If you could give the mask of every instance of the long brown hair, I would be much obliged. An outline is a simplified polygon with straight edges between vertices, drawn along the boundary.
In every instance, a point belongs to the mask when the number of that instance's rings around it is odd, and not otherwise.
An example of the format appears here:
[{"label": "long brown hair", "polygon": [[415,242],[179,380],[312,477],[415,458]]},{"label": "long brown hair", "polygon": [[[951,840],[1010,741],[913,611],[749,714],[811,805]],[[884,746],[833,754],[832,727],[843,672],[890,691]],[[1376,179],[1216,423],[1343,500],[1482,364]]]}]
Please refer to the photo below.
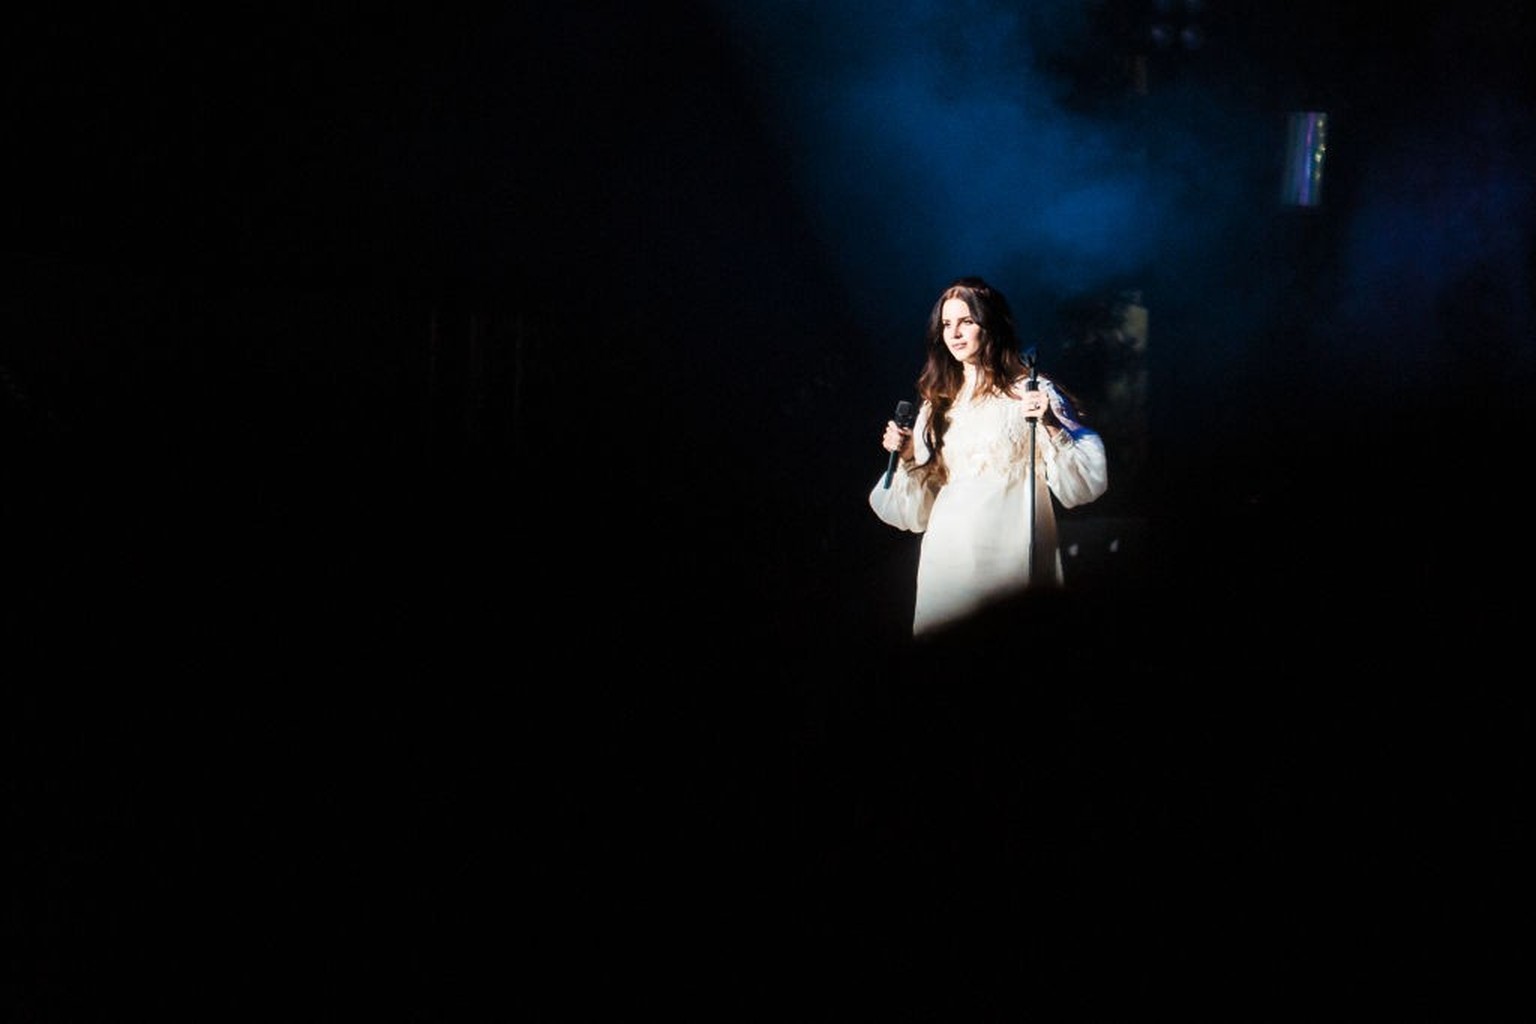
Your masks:
[{"label": "long brown hair", "polygon": [[947,300],[958,298],[965,302],[980,329],[981,350],[976,363],[977,373],[976,394],[1011,394],[1013,382],[1029,371],[1020,352],[1016,326],[1011,309],[1004,295],[979,276],[963,276],[955,280],[940,294],[931,311],[925,337],[926,360],[917,380],[916,388],[920,398],[930,404],[931,414],[925,427],[924,440],[933,456],[934,470],[943,478],[942,451],[949,410],[964,385],[964,365],[953,357],[945,341],[942,309]]}]

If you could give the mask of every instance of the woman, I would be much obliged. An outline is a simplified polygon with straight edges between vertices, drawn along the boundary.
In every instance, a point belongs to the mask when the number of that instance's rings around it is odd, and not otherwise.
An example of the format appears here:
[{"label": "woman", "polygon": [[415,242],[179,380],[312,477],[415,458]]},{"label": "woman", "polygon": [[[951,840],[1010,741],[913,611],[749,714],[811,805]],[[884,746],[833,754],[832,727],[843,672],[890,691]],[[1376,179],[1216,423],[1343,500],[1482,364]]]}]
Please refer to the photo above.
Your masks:
[{"label": "woman", "polygon": [[884,448],[900,457],[893,472],[877,482],[869,497],[872,509],[888,525],[922,534],[913,633],[920,636],[957,621],[1033,584],[1058,586],[1063,582],[1052,495],[1067,509],[1093,501],[1108,488],[1106,453],[1100,435],[1078,420],[1065,394],[1048,378],[1034,373],[1021,356],[1011,311],[1005,297],[979,277],[961,277],[944,290],[933,307],[926,332],[926,362],[916,382],[921,404],[911,427],[888,421],[883,438]]}]

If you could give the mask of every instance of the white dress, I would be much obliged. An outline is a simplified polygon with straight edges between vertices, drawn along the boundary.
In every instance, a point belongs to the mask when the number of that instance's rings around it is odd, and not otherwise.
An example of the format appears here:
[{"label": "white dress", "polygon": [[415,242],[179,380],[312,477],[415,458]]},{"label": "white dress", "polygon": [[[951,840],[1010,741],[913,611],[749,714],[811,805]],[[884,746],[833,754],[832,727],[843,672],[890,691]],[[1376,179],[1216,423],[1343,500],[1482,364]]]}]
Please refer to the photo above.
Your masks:
[{"label": "white dress", "polygon": [[[1030,585],[1031,543],[1041,544],[1042,564],[1050,567],[1052,585],[1063,581],[1051,494],[1067,509],[1090,502],[1104,493],[1108,485],[1106,453],[1101,436],[1076,420],[1069,404],[1045,376],[1038,379],[1063,430],[1054,442],[1043,425],[1036,429],[1034,529],[1030,529],[1029,449],[1031,422],[1023,413],[1023,402],[1001,395],[974,396],[974,368],[967,364],[965,385],[951,408],[944,448],[949,480],[936,491],[923,483],[920,466],[930,457],[922,435],[932,409],[924,402],[914,423],[914,468],[899,464],[887,489],[883,473],[870,494],[870,505],[881,520],[899,529],[923,533],[918,570],[913,631],[917,636],[955,621]],[[1022,395],[1025,378],[1020,378],[1015,389]]]}]

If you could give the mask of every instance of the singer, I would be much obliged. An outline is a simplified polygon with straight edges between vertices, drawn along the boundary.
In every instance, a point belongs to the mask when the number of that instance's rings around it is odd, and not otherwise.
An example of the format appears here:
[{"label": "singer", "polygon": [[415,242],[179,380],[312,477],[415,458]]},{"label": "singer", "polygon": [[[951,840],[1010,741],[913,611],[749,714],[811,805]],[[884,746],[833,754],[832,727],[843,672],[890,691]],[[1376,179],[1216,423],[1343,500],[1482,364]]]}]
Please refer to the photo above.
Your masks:
[{"label": "singer", "polygon": [[961,277],[942,292],[930,313],[925,339],[926,359],[915,384],[921,403],[911,427],[889,420],[881,444],[898,459],[888,487],[883,475],[869,496],[875,515],[893,527],[923,534],[919,558],[913,635],[930,634],[1026,587],[1064,583],[1052,496],[1068,509],[1100,498],[1108,486],[1106,452],[1101,436],[1081,421],[1066,392],[1022,356],[1011,309],[1005,297],[980,277]]}]

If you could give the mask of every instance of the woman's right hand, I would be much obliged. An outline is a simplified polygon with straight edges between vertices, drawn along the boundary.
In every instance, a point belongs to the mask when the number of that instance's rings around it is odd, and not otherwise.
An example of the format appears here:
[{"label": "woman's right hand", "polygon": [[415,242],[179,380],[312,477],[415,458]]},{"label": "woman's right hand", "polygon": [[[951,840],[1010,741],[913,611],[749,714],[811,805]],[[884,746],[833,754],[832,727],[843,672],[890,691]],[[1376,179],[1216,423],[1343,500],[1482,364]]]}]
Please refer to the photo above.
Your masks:
[{"label": "woman's right hand", "polygon": [[882,441],[883,448],[889,452],[897,452],[903,460],[912,458],[913,452],[912,429],[900,426],[895,420],[890,420],[887,424]]}]

